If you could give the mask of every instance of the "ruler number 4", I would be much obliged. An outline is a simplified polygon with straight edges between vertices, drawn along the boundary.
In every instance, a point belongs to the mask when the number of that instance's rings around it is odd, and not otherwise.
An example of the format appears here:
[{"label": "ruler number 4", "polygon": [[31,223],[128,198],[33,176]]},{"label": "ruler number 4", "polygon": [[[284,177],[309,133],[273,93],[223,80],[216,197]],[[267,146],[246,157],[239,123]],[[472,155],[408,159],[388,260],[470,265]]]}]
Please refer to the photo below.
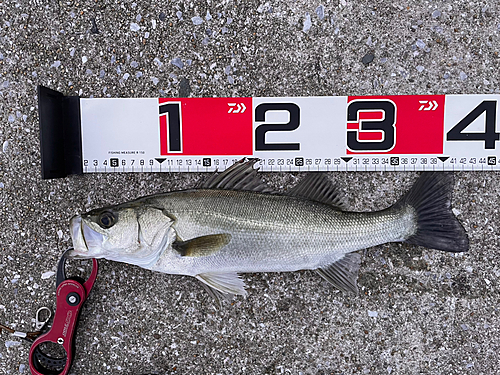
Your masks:
[{"label": "ruler number 4", "polygon": [[[485,145],[485,149],[495,149],[495,142],[500,139],[500,133],[496,133],[496,117],[497,101],[486,100],[482,102],[468,114],[447,133],[447,140],[452,141],[484,141]],[[480,116],[484,111],[485,115],[485,128],[484,132],[464,132],[465,129]]]}]

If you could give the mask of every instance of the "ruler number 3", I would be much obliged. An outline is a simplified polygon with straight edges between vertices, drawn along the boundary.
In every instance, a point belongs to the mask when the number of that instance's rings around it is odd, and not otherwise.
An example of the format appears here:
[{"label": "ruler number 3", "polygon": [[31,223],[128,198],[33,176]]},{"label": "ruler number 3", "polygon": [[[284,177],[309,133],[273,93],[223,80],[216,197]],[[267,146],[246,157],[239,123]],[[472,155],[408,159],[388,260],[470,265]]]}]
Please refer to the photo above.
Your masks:
[{"label": "ruler number 3", "polygon": [[[495,149],[495,144],[500,138],[500,133],[496,133],[496,119],[497,101],[491,100],[487,100],[482,102],[468,114],[447,133],[447,140],[452,141],[478,141],[476,140],[484,141],[485,145],[485,149]],[[485,115],[485,128],[484,132],[464,132],[465,129],[480,116],[484,111]]]}]

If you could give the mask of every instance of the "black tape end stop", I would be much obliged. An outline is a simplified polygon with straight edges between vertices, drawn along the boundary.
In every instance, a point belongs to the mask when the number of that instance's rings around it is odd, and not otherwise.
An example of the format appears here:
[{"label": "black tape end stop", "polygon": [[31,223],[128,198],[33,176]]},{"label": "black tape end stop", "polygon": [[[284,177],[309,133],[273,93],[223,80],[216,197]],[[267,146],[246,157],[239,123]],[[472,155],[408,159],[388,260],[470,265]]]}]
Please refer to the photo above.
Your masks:
[{"label": "black tape end stop", "polygon": [[80,113],[80,98],[77,96],[66,96],[59,92],[40,85],[38,87],[38,103],[40,134],[42,178],[47,179],[65,177],[72,174],[83,174],[82,155],[81,128]]}]

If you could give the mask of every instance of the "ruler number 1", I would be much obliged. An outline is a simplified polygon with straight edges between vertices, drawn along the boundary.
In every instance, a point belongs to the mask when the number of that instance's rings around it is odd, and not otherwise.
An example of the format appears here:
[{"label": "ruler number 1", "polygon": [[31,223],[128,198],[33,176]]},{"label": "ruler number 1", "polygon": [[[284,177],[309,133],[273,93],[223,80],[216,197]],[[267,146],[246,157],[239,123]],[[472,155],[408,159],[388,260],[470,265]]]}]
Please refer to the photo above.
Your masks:
[{"label": "ruler number 1", "polygon": [[171,102],[169,103],[161,104],[159,108],[159,112],[160,116],[165,116],[166,130],[161,127],[160,132],[165,131],[166,135],[161,138],[161,142],[164,142],[165,136],[168,140],[168,145],[161,145],[162,150],[162,154],[166,153],[165,151],[173,153],[174,152],[182,152],[182,127],[181,102]]},{"label": "ruler number 1", "polygon": [[[479,140],[485,142],[485,149],[495,149],[495,142],[500,139],[500,133],[496,133],[496,117],[497,101],[483,101],[467,115],[447,133],[447,140],[452,141],[456,140],[465,141],[475,141]],[[484,132],[465,132],[463,131],[484,112],[485,114],[485,128]]]}]

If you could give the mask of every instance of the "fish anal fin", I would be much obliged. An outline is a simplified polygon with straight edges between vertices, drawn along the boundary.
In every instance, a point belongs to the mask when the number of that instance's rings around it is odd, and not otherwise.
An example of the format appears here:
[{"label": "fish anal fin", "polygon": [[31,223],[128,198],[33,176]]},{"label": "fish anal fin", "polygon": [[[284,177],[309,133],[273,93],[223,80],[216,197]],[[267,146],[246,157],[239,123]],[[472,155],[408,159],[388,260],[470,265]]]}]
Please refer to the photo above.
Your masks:
[{"label": "fish anal fin", "polygon": [[343,292],[349,292],[358,295],[359,293],[357,285],[357,280],[361,259],[360,254],[355,252],[347,254],[341,259],[327,266],[317,269],[316,272],[327,281]]},{"label": "fish anal fin", "polygon": [[218,290],[213,288],[206,284],[206,283],[202,282],[201,285],[206,292],[213,298],[216,304],[216,307],[221,308],[222,308],[222,306],[223,302],[227,302],[231,301],[231,300],[234,295],[229,293],[223,293]]},{"label": "fish anal fin", "polygon": [[211,272],[209,273],[204,273],[196,275],[195,277],[202,282],[212,288],[224,294],[230,294],[241,295],[246,296],[245,283],[241,280],[236,272],[229,272],[219,273]]},{"label": "fish anal fin", "polygon": [[333,206],[341,210],[346,209],[346,200],[344,194],[330,181],[321,173],[310,173],[305,177],[295,186],[286,193],[286,195],[299,197],[308,199]]},{"label": "fish anal fin", "polygon": [[171,246],[177,251],[183,256],[194,257],[199,257],[211,255],[219,251],[231,241],[231,235],[226,233],[221,233],[223,234],[218,234],[202,236],[194,238],[190,240],[185,241],[181,241],[177,240]]}]

